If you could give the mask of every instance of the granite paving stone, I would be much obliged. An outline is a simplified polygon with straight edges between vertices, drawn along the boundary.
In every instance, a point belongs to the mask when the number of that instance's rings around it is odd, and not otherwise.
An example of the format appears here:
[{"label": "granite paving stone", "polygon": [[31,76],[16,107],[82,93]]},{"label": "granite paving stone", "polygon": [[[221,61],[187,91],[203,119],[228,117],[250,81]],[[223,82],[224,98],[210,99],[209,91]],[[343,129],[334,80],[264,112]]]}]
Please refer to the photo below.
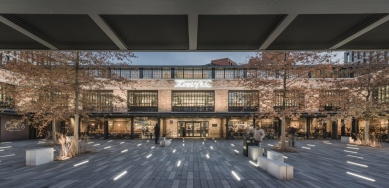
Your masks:
[{"label": "granite paving stone", "polygon": [[[165,187],[169,188],[194,187],[210,188],[221,187],[225,188],[244,187],[267,187],[271,188],[286,187],[298,188],[309,187],[388,187],[389,143],[382,143],[382,148],[374,148],[362,146],[350,146],[342,143],[338,140],[328,140],[331,144],[326,144],[321,140],[297,140],[296,152],[290,152],[284,153],[286,162],[294,167],[294,180],[282,181],[250,163],[248,158],[242,155],[242,140],[236,139],[229,140],[221,139],[184,138],[186,139],[172,139],[171,145],[167,147],[160,147],[152,141],[139,139],[113,140],[92,139],[89,148],[93,153],[61,161],[57,161],[37,166],[25,166],[25,150],[50,147],[50,144],[38,144],[38,140],[31,140],[15,141],[7,143],[0,143],[0,146],[11,146],[0,151],[0,187],[15,187],[19,188],[38,187],[107,187],[111,188],[128,187]],[[274,150],[269,144],[274,144],[276,140],[263,140],[265,151]],[[348,172],[375,179],[371,181],[348,174]],[[115,176],[127,171],[121,178],[114,180]],[[87,160],[90,162],[78,166],[74,165]],[[54,146],[56,156],[61,148]],[[240,180],[233,177],[232,170],[238,175]],[[303,146],[311,149],[304,149]],[[122,153],[125,149],[129,150]]]}]

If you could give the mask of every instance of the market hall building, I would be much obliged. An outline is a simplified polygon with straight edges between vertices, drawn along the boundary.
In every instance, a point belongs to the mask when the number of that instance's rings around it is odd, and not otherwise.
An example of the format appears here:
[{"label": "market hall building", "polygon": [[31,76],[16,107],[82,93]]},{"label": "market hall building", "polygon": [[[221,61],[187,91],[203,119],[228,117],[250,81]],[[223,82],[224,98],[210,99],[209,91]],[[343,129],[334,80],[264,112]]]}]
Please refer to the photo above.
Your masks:
[{"label": "market hall building", "polygon": [[[102,91],[96,91],[94,97],[90,99],[96,109],[106,109],[102,112],[92,113],[92,116],[99,117],[105,116],[104,120],[98,118],[93,121],[81,121],[79,134],[86,133],[93,138],[108,139],[113,139],[117,138],[126,139],[149,138],[153,136],[153,128],[157,122],[161,127],[161,135],[172,138],[180,137],[209,138],[238,138],[243,137],[247,130],[253,128],[254,125],[259,125],[265,130],[267,139],[278,139],[280,132],[281,121],[277,118],[256,118],[256,114],[260,111],[260,100],[259,92],[245,88],[240,83],[240,79],[247,77],[247,70],[243,67],[238,65],[227,57],[223,59],[214,60],[209,64],[202,66],[152,66],[118,67],[111,69],[116,75],[136,81],[130,88],[108,88]],[[304,114],[298,119],[286,119],[286,125],[293,125],[297,127],[299,137],[303,139],[337,139],[341,131],[341,125],[345,124],[347,134],[358,133],[364,124],[355,119],[349,123],[342,120],[335,122],[329,122],[321,121],[318,114],[312,115]],[[29,139],[37,138],[37,130],[31,128],[27,125],[9,126],[11,120],[20,118],[14,110],[5,108],[10,101],[3,89],[0,98],[4,109],[1,113],[1,141]],[[55,123],[57,131],[73,136],[74,118],[66,122]],[[387,121],[371,122],[370,128],[372,132],[379,131],[381,127],[386,127]],[[278,108],[282,103],[281,95],[273,99],[273,108]],[[127,101],[120,103],[113,100],[113,95],[122,95]],[[333,109],[328,104],[324,104],[323,109]],[[341,74],[346,78],[352,78],[351,74],[347,75]],[[327,91],[321,91],[320,95],[326,95]],[[319,112],[319,105],[316,110]],[[51,127],[46,130],[50,131]]]}]

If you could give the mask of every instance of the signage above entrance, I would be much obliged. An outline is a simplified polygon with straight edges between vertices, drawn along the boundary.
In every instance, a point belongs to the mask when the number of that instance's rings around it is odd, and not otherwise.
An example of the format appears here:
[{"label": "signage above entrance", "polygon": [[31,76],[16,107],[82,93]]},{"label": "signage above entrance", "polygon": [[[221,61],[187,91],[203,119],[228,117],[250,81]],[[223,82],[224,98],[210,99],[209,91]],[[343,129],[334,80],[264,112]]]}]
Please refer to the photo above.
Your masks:
[{"label": "signage above entrance", "polygon": [[177,88],[196,88],[194,89],[201,88],[211,88],[212,86],[212,80],[175,80],[175,84],[174,87]]}]

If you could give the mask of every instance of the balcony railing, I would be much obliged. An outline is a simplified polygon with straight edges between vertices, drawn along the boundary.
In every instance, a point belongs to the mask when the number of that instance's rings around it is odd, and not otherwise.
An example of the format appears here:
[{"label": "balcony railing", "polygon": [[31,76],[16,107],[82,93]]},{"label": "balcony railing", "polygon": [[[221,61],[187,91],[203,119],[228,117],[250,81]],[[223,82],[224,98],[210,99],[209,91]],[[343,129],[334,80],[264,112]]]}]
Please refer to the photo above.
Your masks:
[{"label": "balcony railing", "polygon": [[214,112],[214,106],[203,107],[195,106],[173,106],[172,108],[172,112]]}]

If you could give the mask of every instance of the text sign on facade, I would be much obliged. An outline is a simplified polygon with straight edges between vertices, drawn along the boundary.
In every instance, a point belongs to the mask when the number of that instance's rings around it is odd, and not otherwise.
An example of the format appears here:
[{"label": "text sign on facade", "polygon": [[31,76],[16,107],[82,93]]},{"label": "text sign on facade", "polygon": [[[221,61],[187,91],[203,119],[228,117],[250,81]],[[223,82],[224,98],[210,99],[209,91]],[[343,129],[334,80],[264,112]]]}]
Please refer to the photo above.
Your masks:
[{"label": "text sign on facade", "polygon": [[174,87],[177,88],[208,88],[212,88],[212,80],[175,80],[175,84]]}]

